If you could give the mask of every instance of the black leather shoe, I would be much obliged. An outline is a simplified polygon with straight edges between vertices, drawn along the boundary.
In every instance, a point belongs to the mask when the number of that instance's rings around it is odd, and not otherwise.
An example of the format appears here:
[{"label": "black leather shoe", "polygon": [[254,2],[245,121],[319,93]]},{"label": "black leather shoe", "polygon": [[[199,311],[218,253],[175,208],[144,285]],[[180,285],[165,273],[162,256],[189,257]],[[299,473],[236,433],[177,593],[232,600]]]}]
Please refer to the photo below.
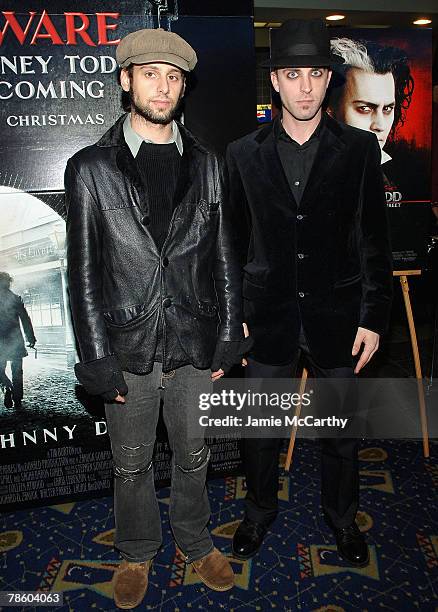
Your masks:
[{"label": "black leather shoe", "polygon": [[345,528],[334,528],[339,556],[353,566],[363,567],[369,564],[369,551],[366,543],[364,537],[355,523]]},{"label": "black leather shoe", "polygon": [[262,543],[268,527],[263,524],[245,518],[238,527],[233,537],[232,550],[234,557],[241,559],[248,559],[252,557],[256,554]]}]

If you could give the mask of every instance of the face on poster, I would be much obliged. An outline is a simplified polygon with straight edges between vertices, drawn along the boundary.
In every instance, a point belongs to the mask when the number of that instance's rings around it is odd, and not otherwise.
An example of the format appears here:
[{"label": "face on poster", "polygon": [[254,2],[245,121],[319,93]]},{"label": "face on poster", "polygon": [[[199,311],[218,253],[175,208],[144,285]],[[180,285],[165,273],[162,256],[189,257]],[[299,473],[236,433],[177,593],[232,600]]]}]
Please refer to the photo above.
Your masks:
[{"label": "face on poster", "polygon": [[403,49],[367,40],[359,40],[345,36],[333,38],[331,45],[333,52],[343,58],[345,63],[337,69],[337,83],[332,91],[329,104],[329,112],[337,119],[352,126],[375,133],[382,151],[382,164],[390,159],[385,147],[389,137],[396,138],[397,129],[402,127],[406,121],[414,90],[414,82],[407,54]]},{"label": "face on poster", "polygon": [[373,30],[344,30],[341,36],[335,34],[332,38],[332,51],[344,58],[345,64],[336,67],[335,77],[330,97],[328,110],[336,118],[349,124],[375,133],[383,150],[387,144],[403,141],[409,142],[419,148],[430,148],[431,90],[431,30],[411,30],[401,31],[391,30],[377,33]]}]

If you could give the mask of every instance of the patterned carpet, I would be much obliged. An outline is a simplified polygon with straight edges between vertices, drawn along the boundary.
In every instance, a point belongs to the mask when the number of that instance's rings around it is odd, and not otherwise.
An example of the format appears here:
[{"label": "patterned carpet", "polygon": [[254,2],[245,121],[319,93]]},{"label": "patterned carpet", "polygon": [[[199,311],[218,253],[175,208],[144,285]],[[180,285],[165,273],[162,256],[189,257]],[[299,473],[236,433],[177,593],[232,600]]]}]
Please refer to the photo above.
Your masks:
[{"label": "patterned carpet", "polygon": [[[369,442],[361,451],[361,511],[358,518],[361,530],[366,532],[372,557],[369,566],[362,569],[350,569],[338,558],[332,535],[321,518],[319,506],[319,466],[317,445],[301,439],[296,447],[291,474],[282,476],[279,495],[281,512],[258,557],[246,562],[231,559],[236,576],[236,588],[226,593],[212,593],[199,582],[196,575],[176,555],[167,520],[169,489],[159,491],[163,524],[164,543],[154,563],[147,597],[139,609],[172,611],[217,610],[266,610],[327,612],[388,610],[402,612],[413,610],[438,612],[438,463],[434,460],[424,461],[420,442]],[[113,530],[112,500],[108,497],[100,499],[41,508],[2,515],[0,529],[0,549],[2,553],[0,590],[59,591],[64,592],[64,606],[53,609],[67,611],[114,610],[111,580],[119,559],[112,548]],[[240,476],[209,482],[212,511],[212,530],[216,546],[230,556],[232,535],[241,516],[245,484]],[[437,457],[437,443],[431,446],[431,455]]]}]

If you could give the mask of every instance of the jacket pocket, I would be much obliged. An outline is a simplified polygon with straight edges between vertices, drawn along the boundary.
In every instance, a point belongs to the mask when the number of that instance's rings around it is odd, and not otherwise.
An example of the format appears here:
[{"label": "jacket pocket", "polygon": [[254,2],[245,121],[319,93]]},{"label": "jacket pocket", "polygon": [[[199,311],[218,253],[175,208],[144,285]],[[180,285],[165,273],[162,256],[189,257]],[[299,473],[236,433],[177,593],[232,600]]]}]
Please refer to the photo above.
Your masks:
[{"label": "jacket pocket", "polygon": [[261,266],[256,263],[251,261],[246,264],[243,268],[244,276],[244,281],[252,285],[261,289],[265,287],[265,283],[268,272],[266,268]]},{"label": "jacket pocket", "polygon": [[339,280],[334,283],[334,289],[336,289],[346,287],[360,283],[362,278],[361,273],[359,273],[344,279]]},{"label": "jacket pocket", "polygon": [[217,305],[209,301],[203,300],[199,300],[198,303],[199,313],[204,316],[209,318],[213,318],[217,316],[218,312],[218,310]]},{"label": "jacket pocket", "polygon": [[195,297],[194,293],[191,295],[180,296],[179,303],[175,304],[180,308],[194,316],[202,316],[211,319],[217,318],[219,312],[217,303],[214,300],[204,296],[203,299]]},{"label": "jacket pocket", "polygon": [[204,214],[208,216],[214,216],[218,214],[219,210],[219,202],[207,202],[206,200],[202,199],[200,199],[198,205],[199,207]]},{"label": "jacket pocket", "polygon": [[265,287],[262,280],[247,273],[245,273],[243,278],[243,282],[254,287],[256,287],[259,289],[264,289]]},{"label": "jacket pocket", "polygon": [[138,305],[133,305],[123,308],[106,311],[103,314],[105,320],[110,327],[123,328],[128,328],[148,318],[155,311],[155,307],[148,310],[146,308],[146,304],[140,304]]},{"label": "jacket pocket", "polygon": [[263,298],[267,292],[266,287],[258,284],[253,283],[252,281],[245,276],[243,280],[242,293],[243,297],[247,299],[252,299]]}]

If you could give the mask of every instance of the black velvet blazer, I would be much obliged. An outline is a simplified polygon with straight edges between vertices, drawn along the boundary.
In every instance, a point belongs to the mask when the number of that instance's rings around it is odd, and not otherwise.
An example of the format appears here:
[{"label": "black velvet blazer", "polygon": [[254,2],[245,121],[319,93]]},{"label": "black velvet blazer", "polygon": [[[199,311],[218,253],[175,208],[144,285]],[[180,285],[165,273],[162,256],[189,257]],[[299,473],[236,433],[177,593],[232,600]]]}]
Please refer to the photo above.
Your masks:
[{"label": "black velvet blazer", "polygon": [[269,364],[283,364],[292,361],[297,349],[299,330],[302,323],[312,356],[321,367],[332,368],[352,365],[351,351],[358,325],[382,334],[388,325],[392,292],[392,259],[388,231],[385,199],[378,141],[373,134],[340,123],[326,115],[319,148],[299,207],[289,187],[278,154],[271,124],[230,144],[226,153],[234,222],[238,229],[243,270],[243,290],[245,317],[255,341],[252,357],[258,361]]}]

